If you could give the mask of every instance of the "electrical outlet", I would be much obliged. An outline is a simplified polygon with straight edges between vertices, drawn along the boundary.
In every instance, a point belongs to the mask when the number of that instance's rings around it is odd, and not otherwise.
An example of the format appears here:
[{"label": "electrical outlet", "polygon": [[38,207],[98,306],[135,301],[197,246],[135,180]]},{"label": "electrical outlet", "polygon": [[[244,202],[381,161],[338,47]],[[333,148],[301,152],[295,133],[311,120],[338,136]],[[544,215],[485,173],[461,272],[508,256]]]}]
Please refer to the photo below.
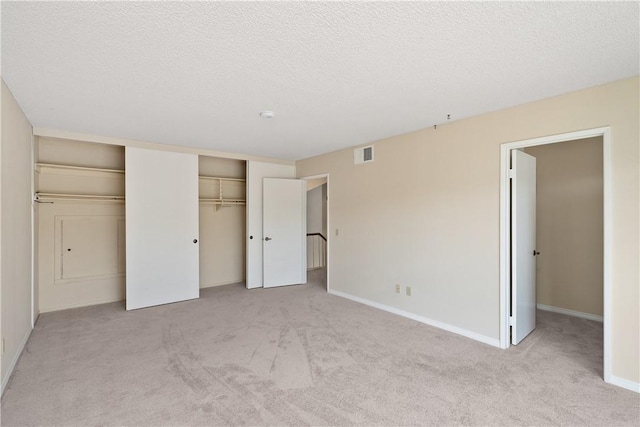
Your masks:
[{"label": "electrical outlet", "polygon": [[401,291],[401,286],[400,284],[396,284],[395,287],[395,292],[399,294]]},{"label": "electrical outlet", "polygon": [[407,296],[411,296],[411,288],[410,286],[406,286],[406,294]]}]

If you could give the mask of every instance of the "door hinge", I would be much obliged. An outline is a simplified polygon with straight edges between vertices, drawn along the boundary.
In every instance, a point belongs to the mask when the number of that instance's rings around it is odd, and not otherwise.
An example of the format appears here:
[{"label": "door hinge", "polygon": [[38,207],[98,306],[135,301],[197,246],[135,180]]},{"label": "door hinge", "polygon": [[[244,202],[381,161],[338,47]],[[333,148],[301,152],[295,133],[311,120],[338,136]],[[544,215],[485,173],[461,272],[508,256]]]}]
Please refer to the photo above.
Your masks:
[{"label": "door hinge", "polygon": [[508,178],[512,178],[511,179],[515,178],[515,169],[511,168],[510,170],[509,168],[508,174]]},{"label": "door hinge", "polygon": [[513,326],[513,320],[514,320],[513,316],[510,316],[509,319],[509,326]]}]

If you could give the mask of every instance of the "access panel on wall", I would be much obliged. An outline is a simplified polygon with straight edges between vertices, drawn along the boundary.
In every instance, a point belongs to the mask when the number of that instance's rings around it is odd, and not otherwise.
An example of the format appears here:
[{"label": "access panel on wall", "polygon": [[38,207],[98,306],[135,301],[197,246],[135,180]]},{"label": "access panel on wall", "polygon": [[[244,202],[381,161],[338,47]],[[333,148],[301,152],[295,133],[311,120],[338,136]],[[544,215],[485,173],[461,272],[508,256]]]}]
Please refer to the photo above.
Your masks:
[{"label": "access panel on wall", "polygon": [[125,271],[124,248],[124,230],[125,224],[124,217],[114,216],[56,216],[55,237],[56,247],[54,252],[56,256],[55,271],[55,283],[58,284],[83,278],[104,278],[122,275]]},{"label": "access panel on wall", "polygon": [[126,265],[127,270],[126,291],[126,305],[128,310],[192,299],[199,297],[199,269],[198,236],[199,213],[198,208],[198,155],[126,147]]}]

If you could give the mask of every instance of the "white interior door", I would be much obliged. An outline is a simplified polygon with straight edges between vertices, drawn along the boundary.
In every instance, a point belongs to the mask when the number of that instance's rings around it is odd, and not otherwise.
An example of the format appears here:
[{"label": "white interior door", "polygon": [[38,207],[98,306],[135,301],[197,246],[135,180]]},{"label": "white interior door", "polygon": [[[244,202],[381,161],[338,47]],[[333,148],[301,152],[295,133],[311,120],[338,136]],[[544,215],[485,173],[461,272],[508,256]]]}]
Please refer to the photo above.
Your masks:
[{"label": "white interior door", "polygon": [[263,226],[264,238],[263,243],[264,265],[264,288],[271,287],[306,283],[306,180],[264,178],[263,183]]},{"label": "white interior door", "polygon": [[192,299],[199,297],[199,266],[198,233],[199,222],[198,197],[198,155],[127,147],[125,160],[126,176],[126,306],[128,310]]},{"label": "white interior door", "polygon": [[263,180],[265,177],[274,178],[295,178],[295,167],[292,165],[247,161],[247,190],[246,197],[247,233],[246,258],[247,262],[246,281],[246,287],[249,289],[263,287]]},{"label": "white interior door", "polygon": [[535,329],[536,317],[536,196],[536,158],[518,150],[511,150],[511,160],[512,164],[511,197],[512,243],[511,290],[512,294],[511,311],[511,338],[512,344],[517,344]]}]

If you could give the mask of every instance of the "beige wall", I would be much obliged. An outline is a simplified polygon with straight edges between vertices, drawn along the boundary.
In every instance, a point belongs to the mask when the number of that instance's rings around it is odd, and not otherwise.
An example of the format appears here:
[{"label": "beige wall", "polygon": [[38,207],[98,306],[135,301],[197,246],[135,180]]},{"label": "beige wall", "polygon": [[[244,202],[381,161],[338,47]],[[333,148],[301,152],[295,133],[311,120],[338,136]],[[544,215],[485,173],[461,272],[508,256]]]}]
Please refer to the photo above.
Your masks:
[{"label": "beige wall", "polygon": [[[611,126],[612,202],[612,375],[631,381],[640,382],[639,248],[639,79],[636,77],[491,113],[375,142],[375,162],[353,166],[353,149],[347,149],[297,162],[297,175],[301,177],[329,173],[331,185],[330,217],[331,221],[330,288],[465,330],[495,341],[499,340],[499,238],[500,147],[503,143],[605,126]],[[413,286],[412,297],[395,294],[394,283]]]},{"label": "beige wall", "polygon": [[603,316],[603,146],[602,137],[525,148],[526,152],[536,157],[537,173],[537,224],[536,231],[537,249],[542,253],[537,258],[537,303],[599,316]]},{"label": "beige wall", "polygon": [[32,127],[6,85],[2,80],[1,87],[1,151],[0,182],[1,206],[0,211],[1,259],[0,266],[1,332],[5,345],[5,350],[2,355],[1,368],[2,391],[5,386],[12,369],[30,333],[32,324],[31,312],[32,238],[31,226],[32,209],[31,200],[32,166],[31,162],[32,144]]},{"label": "beige wall", "polygon": [[200,238],[200,268],[200,288],[209,287],[241,282],[245,281],[246,266],[245,262],[246,258],[245,252],[246,216],[245,206],[236,206],[226,207],[216,210],[212,204],[200,204],[199,234]]},{"label": "beige wall", "polygon": [[43,163],[60,164],[75,166],[82,166],[96,168],[124,170],[125,165],[124,148],[112,145],[47,137],[41,136],[37,138],[38,151],[37,155],[38,161]]}]

